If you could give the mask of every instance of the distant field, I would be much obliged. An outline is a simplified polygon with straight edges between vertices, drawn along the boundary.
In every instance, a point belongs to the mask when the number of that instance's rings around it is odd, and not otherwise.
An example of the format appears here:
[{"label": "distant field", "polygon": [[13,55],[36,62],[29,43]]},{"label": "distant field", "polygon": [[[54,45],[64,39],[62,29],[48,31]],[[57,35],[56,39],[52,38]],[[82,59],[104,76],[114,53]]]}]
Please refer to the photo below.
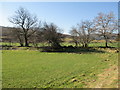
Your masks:
[{"label": "distant field", "polygon": [[[92,47],[105,47],[105,43],[104,42],[100,42],[94,43],[96,42],[92,42],[87,46]],[[114,42],[112,43],[108,43],[108,46],[114,47],[118,47],[118,42]],[[73,43],[63,43],[61,45],[65,46],[63,45],[67,46],[71,45],[75,46],[75,44]],[[80,44],[79,46],[81,46]]]},{"label": "distant field", "polygon": [[[89,47],[101,47],[99,46],[104,47],[105,47],[105,42],[91,42],[89,45]],[[0,45],[9,45],[16,46],[20,46],[20,44],[18,43],[13,43],[9,44],[11,43],[7,43],[3,42],[5,43],[0,43]],[[109,46],[114,47],[118,47],[118,42],[111,42],[113,43],[108,43]],[[72,43],[65,42],[60,44],[63,46],[67,46],[71,45],[76,46],[74,45],[76,44]],[[46,43],[39,43],[38,46],[48,46],[48,44]],[[30,46],[33,46],[33,44],[30,44]],[[80,44],[79,46],[81,46]]]},{"label": "distant field", "polygon": [[[37,51],[21,50],[3,50],[2,55],[3,59],[2,63],[3,61],[2,67],[3,65],[3,88],[48,88],[83,88],[88,87],[99,79],[98,74],[102,73],[105,69],[115,65],[116,66],[117,66],[118,60],[118,53],[114,53],[116,52],[113,50],[108,49],[104,50],[107,52],[103,53],[84,53],[79,54],[69,53],[46,53]],[[115,81],[111,83],[111,87],[117,87],[117,80],[112,80]],[[110,79],[108,78],[107,78],[108,80]],[[110,71],[113,72],[115,71]]]}]

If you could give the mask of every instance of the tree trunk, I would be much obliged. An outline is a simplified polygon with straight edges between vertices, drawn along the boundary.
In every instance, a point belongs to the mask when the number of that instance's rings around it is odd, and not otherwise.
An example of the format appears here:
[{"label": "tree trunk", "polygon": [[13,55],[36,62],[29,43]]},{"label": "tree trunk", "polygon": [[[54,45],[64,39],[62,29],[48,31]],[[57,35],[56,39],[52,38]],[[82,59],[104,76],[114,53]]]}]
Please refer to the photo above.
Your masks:
[{"label": "tree trunk", "polygon": [[20,43],[20,46],[23,47],[24,46],[23,43]]},{"label": "tree trunk", "polygon": [[85,48],[89,47],[87,46],[89,45],[85,43]]},{"label": "tree trunk", "polygon": [[75,43],[75,47],[78,47],[78,43],[76,41]]},{"label": "tree trunk", "polygon": [[88,44],[84,43],[82,47],[87,48],[88,46]]},{"label": "tree trunk", "polygon": [[106,36],[104,36],[105,40],[105,47],[108,47],[108,41]]},{"label": "tree trunk", "polygon": [[19,43],[21,47],[25,46],[23,44],[23,42],[19,37]]},{"label": "tree trunk", "polygon": [[108,47],[108,44],[106,39],[105,42],[105,47]]},{"label": "tree trunk", "polygon": [[52,46],[54,48],[60,48],[62,46],[60,44],[56,42],[55,44],[53,41]]},{"label": "tree trunk", "polygon": [[25,46],[28,47],[29,45],[27,36],[25,34]]}]

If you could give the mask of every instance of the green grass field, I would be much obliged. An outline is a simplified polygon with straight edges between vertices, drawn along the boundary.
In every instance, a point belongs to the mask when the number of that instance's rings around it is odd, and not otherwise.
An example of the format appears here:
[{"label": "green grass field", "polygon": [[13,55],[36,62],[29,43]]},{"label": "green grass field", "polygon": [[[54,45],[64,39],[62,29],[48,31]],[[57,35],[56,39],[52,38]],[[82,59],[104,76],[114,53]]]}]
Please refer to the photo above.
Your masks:
[{"label": "green grass field", "polygon": [[105,69],[110,67],[110,65],[117,65],[118,57],[117,58],[118,53],[115,53],[114,50],[106,49],[105,51],[107,52],[103,53],[84,53],[80,54],[70,53],[48,53],[36,51],[28,50],[3,50],[2,53],[2,62],[3,69],[2,73],[3,81],[3,88],[77,88],[82,88],[89,87],[89,84],[87,83],[93,83],[93,81],[99,79],[98,74],[102,73],[104,70]]},{"label": "green grass field", "polygon": [[[92,42],[89,44],[89,47],[101,47],[99,46],[104,47],[105,47],[105,43],[101,42],[96,42],[98,43]],[[7,43],[3,42],[5,43],[0,43],[0,45],[9,45],[16,46],[20,46],[20,44],[18,43]],[[118,47],[118,42],[114,42],[112,43],[108,43],[108,46],[114,47]],[[65,42],[60,44],[63,46],[70,46],[68,45],[76,46],[74,45],[76,44],[72,43]],[[48,46],[48,44],[46,43],[39,43],[38,46]],[[33,44],[30,44],[30,46],[33,46]],[[81,45],[80,44],[80,46],[81,46]]]}]

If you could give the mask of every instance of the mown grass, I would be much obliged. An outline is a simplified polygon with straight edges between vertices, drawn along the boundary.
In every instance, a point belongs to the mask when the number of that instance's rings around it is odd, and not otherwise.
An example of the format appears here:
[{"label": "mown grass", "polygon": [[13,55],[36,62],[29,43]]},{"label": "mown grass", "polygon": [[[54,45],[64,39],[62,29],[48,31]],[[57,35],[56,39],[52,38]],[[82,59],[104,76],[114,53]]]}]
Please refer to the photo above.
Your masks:
[{"label": "mown grass", "polygon": [[103,53],[83,53],[79,54],[69,53],[48,53],[36,51],[28,50],[3,50],[2,54],[3,64],[2,63],[3,69],[2,73],[3,75],[3,88],[77,88],[84,88],[86,87],[88,82],[92,83],[93,81],[97,79],[97,74],[101,73],[104,69],[109,67],[110,64],[114,64],[117,65],[117,53],[114,52],[114,50],[106,49],[105,51],[107,52]]}]

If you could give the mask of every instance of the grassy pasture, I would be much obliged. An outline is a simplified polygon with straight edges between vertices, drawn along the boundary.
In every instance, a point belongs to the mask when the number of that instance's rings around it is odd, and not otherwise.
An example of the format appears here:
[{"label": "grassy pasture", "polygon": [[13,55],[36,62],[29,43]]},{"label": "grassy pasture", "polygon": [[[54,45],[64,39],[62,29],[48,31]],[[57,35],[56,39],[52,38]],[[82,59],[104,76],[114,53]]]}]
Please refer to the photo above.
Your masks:
[{"label": "grassy pasture", "polygon": [[2,53],[3,64],[2,62],[3,70],[2,72],[3,76],[3,88],[77,88],[82,88],[89,87],[89,84],[87,83],[91,83],[91,84],[96,80],[98,79],[98,74],[104,71],[104,69],[109,68],[111,64],[112,65],[117,65],[117,53],[113,50],[108,49],[104,50],[107,52],[103,53],[83,53],[79,54],[69,53],[48,53],[36,51],[28,50],[3,50]]},{"label": "grassy pasture", "polygon": [[[89,46],[90,47],[105,47],[105,42],[104,41],[100,41],[94,42],[94,41],[90,43]],[[18,43],[10,43],[12,44],[5,42],[1,43],[0,44],[1,45],[9,45],[16,46],[20,46],[20,44]],[[111,42],[113,43],[108,43],[108,46],[113,47],[118,47],[118,42]],[[72,43],[65,42],[60,44],[63,46],[71,46],[69,45],[76,46],[74,45],[76,44]],[[39,47],[44,46],[48,46],[48,44],[46,43],[39,43],[38,45]],[[34,45],[30,43],[30,46],[32,46]],[[79,46],[81,46],[80,44]]]}]

